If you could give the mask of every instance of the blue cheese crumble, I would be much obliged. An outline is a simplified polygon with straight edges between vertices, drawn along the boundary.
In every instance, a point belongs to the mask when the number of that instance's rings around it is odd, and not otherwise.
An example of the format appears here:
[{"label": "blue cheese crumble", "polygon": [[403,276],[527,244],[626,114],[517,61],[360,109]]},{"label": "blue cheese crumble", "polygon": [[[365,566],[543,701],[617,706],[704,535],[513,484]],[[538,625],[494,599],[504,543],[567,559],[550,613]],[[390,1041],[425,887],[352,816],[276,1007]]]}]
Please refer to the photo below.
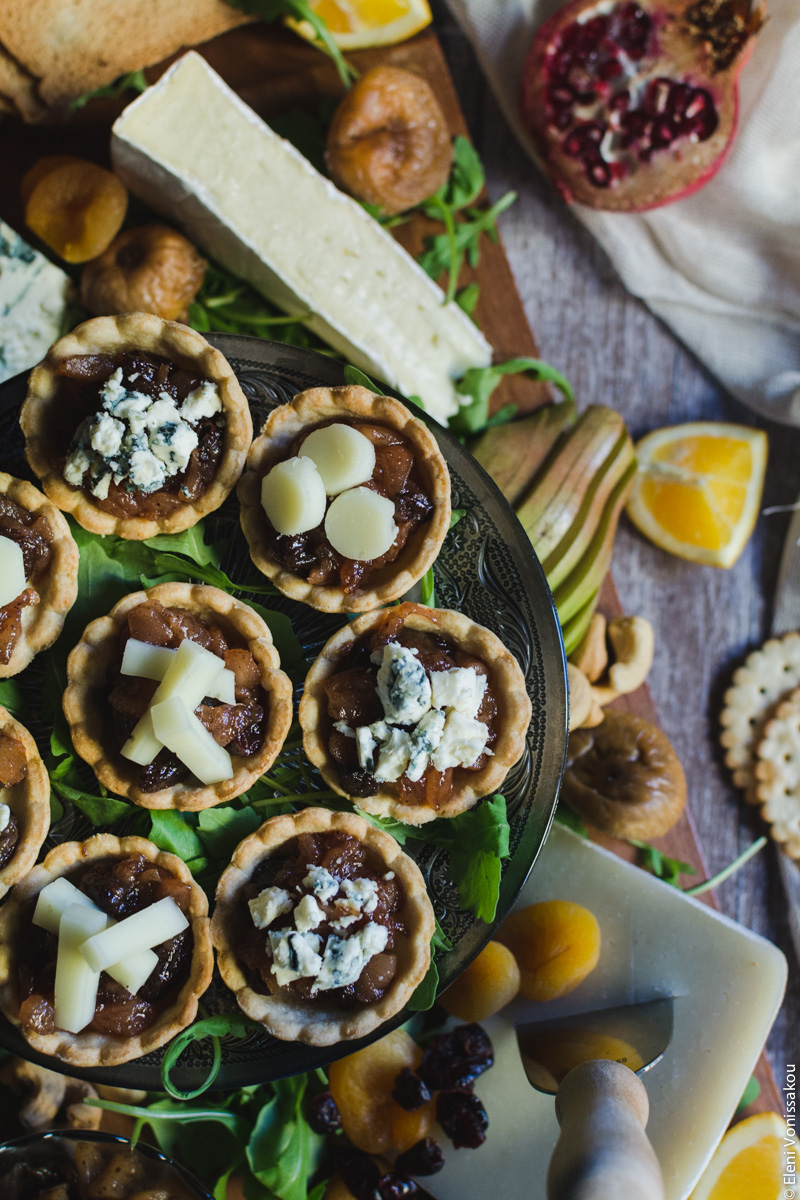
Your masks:
[{"label": "blue cheese crumble", "polygon": [[395,642],[388,642],[381,652],[377,652],[373,659],[379,658],[380,666],[377,676],[377,690],[387,721],[405,725],[417,723],[431,706],[431,684],[422,665],[414,651]]},{"label": "blue cheese crumble", "polygon": [[371,923],[357,933],[347,938],[340,938],[335,935],[330,935],[327,940],[321,966],[316,975],[316,982],[312,989],[312,994],[321,991],[348,986],[357,982],[365,966],[370,959],[385,949],[388,939],[388,930],[383,926]]},{"label": "blue cheese crumble", "polygon": [[85,419],[77,429],[68,452],[64,473],[66,481],[76,487],[82,486],[86,472],[90,472],[89,489],[99,499],[107,498],[111,481],[129,491],[153,492],[163,487],[169,478],[185,470],[200,440],[194,424],[223,410],[217,385],[206,380],[188,395],[180,407],[168,393],[162,391],[156,398],[133,390],[124,382],[122,368],[117,368],[100,389],[101,409],[93,416]]},{"label": "blue cheese crumble", "polygon": [[248,901],[248,906],[255,926],[259,929],[266,928],[274,922],[278,917],[291,911],[293,907],[293,902],[288,892],[278,887],[268,887],[260,892],[258,896]]},{"label": "blue cheese crumble", "polygon": [[311,890],[322,904],[329,903],[339,892],[339,882],[326,868],[319,866],[309,866],[308,873],[303,880],[303,885]]},{"label": "blue cheese crumble", "polygon": [[298,979],[318,976],[322,968],[323,961],[320,955],[321,939],[318,935],[309,932],[303,933],[285,929],[272,932],[268,935],[273,956],[273,963],[271,969],[279,986],[283,986]]}]

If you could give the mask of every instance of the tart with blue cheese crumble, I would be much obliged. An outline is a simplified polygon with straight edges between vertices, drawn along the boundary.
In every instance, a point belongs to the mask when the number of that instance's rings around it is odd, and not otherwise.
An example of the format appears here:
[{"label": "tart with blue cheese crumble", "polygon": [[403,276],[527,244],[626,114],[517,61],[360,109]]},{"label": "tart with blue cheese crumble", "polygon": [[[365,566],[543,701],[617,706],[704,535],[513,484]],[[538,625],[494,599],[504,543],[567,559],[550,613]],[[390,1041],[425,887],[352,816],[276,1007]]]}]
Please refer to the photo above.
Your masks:
[{"label": "tart with blue cheese crumble", "polygon": [[356,815],[314,808],[272,818],[239,845],[218,884],[211,931],[221,975],[243,1011],[279,1038],[321,1046],[365,1036],[403,1008],[428,970],[435,918],[420,870],[394,839]]},{"label": "tart with blue cheese crumble", "polygon": [[362,615],[329,638],[309,672],[298,711],[306,754],[334,790],[356,801],[364,811],[415,825],[461,813],[497,789],[522,754],[532,710],[524,676],[515,658],[495,634],[461,613],[409,603]]},{"label": "tart with blue cheese crumble", "polygon": [[32,371],[20,418],[29,463],[51,501],[89,531],[137,539],[184,530],[221,505],[241,475],[252,437],[252,421],[248,403],[226,358],[190,327],[141,312],[89,319],[53,345],[44,360]]},{"label": "tart with blue cheese crumble", "polygon": [[215,587],[175,582],[128,594],[107,615],[90,623],[69,656],[63,706],[77,753],[92,767],[100,782],[109,790],[147,808],[197,811],[223,802],[243,793],[271,766],[286,738],[292,719],[292,683],[281,667],[268,625],[250,606]]},{"label": "tart with blue cheese crumble", "polygon": [[0,706],[0,898],[32,869],[49,830],[50,820],[50,786],[49,777],[32,734],[4,708]]},{"label": "tart with blue cheese crumble", "polygon": [[254,564],[283,594],[326,612],[365,612],[403,596],[434,562],[449,529],[451,478],[433,433],[399,401],[353,385],[307,389],[271,412],[260,434],[254,439],[238,489],[242,526]]}]

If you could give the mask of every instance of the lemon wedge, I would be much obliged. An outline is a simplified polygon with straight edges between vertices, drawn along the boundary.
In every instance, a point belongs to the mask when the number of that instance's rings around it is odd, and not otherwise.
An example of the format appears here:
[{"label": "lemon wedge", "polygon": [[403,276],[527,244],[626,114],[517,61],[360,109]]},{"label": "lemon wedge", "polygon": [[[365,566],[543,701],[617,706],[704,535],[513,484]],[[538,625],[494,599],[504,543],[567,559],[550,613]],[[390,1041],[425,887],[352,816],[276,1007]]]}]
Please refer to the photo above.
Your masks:
[{"label": "lemon wedge", "polygon": [[626,510],[636,527],[660,548],[694,562],[729,568],[737,561],[753,530],[759,511],[767,459],[767,435],[752,428],[718,422],[696,422],[656,430],[642,439],[635,448],[639,467]]},{"label": "lemon wedge", "polygon": [[783,1177],[787,1170],[790,1148],[796,1159],[797,1147],[789,1132],[786,1121],[776,1113],[758,1113],[740,1122],[726,1133],[691,1196],[691,1200],[778,1200],[788,1194],[784,1189]]},{"label": "lemon wedge", "polygon": [[[383,45],[390,45],[406,40],[431,23],[432,15],[427,0],[309,0],[311,8],[327,25],[336,44],[343,50],[353,50]],[[310,23],[287,17],[285,22],[301,36],[310,41],[315,40],[316,34]]]}]

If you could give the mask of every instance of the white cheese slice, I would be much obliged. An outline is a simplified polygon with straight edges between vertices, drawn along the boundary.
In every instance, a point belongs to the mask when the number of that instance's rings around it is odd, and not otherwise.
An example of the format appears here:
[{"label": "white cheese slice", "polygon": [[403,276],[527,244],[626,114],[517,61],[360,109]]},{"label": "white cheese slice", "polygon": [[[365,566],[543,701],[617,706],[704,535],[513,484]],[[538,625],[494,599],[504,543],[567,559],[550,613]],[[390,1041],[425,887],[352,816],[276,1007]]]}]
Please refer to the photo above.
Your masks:
[{"label": "white cheese slice", "polygon": [[122,113],[113,127],[112,152],[116,172],[129,189],[184,228],[191,238],[236,275],[246,280],[289,314],[311,313],[309,327],[357,366],[398,388],[403,394],[419,396],[428,412],[443,422],[465,402],[452,382],[469,368],[489,365],[492,347],[458,305],[444,303],[444,295],[406,251],[357,203],[317,172],[295,148],[275,134],[196,53],[190,52]]},{"label": "white cheese slice", "polygon": [[15,541],[8,537],[0,534],[0,609],[10,604],[25,590],[27,583],[22,549]]},{"label": "white cheese slice", "polygon": [[94,906],[88,907],[82,904],[75,904],[68,907],[60,918],[55,979],[55,1022],[61,1028],[72,1033],[77,1033],[91,1023],[94,1015],[101,969],[90,966],[82,953],[82,947],[91,936],[98,934],[108,926],[109,918]]},{"label": "white cheese slice", "polygon": [[326,495],[323,481],[312,460],[305,457],[293,457],[275,465],[263,478],[261,489],[261,503],[267,518],[279,535],[292,536],[314,529],[323,522],[326,506]]},{"label": "white cheese slice", "polygon": [[233,777],[233,767],[230,754],[216,742],[212,735],[201,723],[180,695],[173,695],[150,709],[155,735],[161,743],[174,753],[187,768],[204,784],[214,784]]},{"label": "white cheese slice", "polygon": [[379,558],[389,550],[397,537],[398,529],[394,519],[395,506],[391,500],[365,487],[357,487],[342,493],[332,501],[325,517],[325,533],[333,549],[346,558],[369,562]]},{"label": "white cheese slice", "polygon": [[[135,954],[128,954],[105,969],[107,973],[129,991],[133,996],[142,987],[158,964],[158,955],[151,949],[145,949]],[[111,925],[117,924],[112,921]]]},{"label": "white cheese slice", "polygon": [[197,643],[187,638],[180,644],[163,677],[151,701],[147,711],[136,725],[130,738],[122,748],[121,754],[140,765],[151,763],[164,744],[159,738],[153,726],[152,713],[153,707],[179,694],[192,714],[205,696],[213,697],[220,673],[225,669],[223,660]]},{"label": "white cheese slice", "polygon": [[0,220],[0,382],[33,366],[43,358],[51,345],[63,332],[73,288],[69,277],[26,243],[10,226]]},{"label": "white cheese slice", "polygon": [[[126,644],[120,671],[123,675],[136,676],[161,682],[175,659],[178,650],[167,647],[157,646],[131,637]],[[223,666],[213,690],[206,693],[209,698],[216,699],[226,704],[235,704],[235,674]]]},{"label": "white cheese slice", "polygon": [[371,478],[375,468],[376,458],[374,445],[366,436],[351,426],[339,423],[335,423],[313,431],[304,441],[298,453],[299,457],[308,457],[314,462],[328,496],[333,496],[364,483]]},{"label": "white cheese slice", "polygon": [[91,936],[81,944],[81,952],[91,968],[97,971],[107,970],[113,964],[161,944],[183,932],[189,925],[188,919],[172,898],[165,897],[154,904]]},{"label": "white cheese slice", "polygon": [[[10,819],[11,813],[10,807],[7,804],[0,802],[0,832],[4,832],[7,827]],[[1,790],[5,792],[6,788]]]}]

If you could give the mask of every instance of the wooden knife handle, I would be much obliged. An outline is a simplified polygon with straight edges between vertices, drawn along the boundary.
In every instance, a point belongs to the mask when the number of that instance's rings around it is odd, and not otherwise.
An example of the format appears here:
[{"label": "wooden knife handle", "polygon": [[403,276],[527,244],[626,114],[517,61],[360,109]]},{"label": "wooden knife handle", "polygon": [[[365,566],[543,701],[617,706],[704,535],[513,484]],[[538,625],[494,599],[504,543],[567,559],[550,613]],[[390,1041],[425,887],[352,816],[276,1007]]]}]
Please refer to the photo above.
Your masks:
[{"label": "wooden knife handle", "polygon": [[664,1200],[664,1186],[658,1160],[645,1132],[649,1111],[647,1092],[638,1077],[624,1065],[611,1061],[590,1061],[575,1067],[562,1081],[556,1099],[556,1110],[561,1132],[550,1163],[547,1182],[547,1200]]}]

